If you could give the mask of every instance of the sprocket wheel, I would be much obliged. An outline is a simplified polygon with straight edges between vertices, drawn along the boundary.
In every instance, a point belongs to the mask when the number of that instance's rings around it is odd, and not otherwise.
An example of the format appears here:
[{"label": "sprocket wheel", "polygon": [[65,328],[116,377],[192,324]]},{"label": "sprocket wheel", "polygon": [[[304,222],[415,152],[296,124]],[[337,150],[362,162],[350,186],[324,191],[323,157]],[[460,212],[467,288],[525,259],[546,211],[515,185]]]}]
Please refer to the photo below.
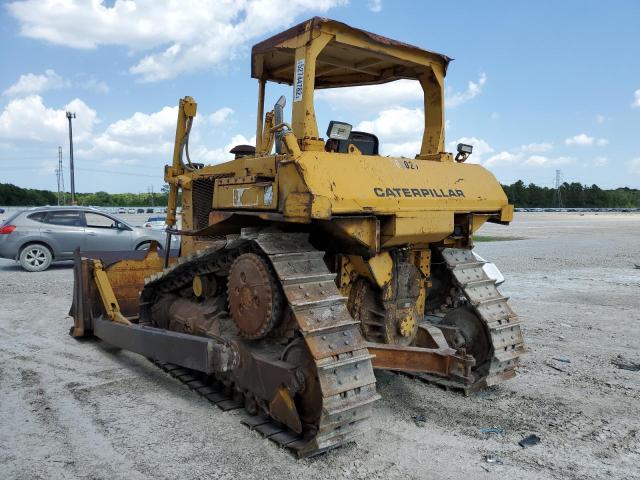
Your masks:
[{"label": "sprocket wheel", "polygon": [[284,305],[284,295],[272,269],[267,260],[255,253],[245,253],[236,258],[230,268],[228,279],[228,300],[230,313],[238,329],[243,337],[250,339],[257,339],[265,337],[281,319]]},{"label": "sprocket wheel", "polygon": [[354,283],[351,289],[348,304],[349,311],[355,320],[359,321],[362,332],[368,341],[387,344],[410,345],[415,337],[418,324],[417,313],[408,309],[401,309],[395,308],[391,310],[387,309],[381,298],[381,292],[376,290],[369,281],[363,278],[359,278]]}]

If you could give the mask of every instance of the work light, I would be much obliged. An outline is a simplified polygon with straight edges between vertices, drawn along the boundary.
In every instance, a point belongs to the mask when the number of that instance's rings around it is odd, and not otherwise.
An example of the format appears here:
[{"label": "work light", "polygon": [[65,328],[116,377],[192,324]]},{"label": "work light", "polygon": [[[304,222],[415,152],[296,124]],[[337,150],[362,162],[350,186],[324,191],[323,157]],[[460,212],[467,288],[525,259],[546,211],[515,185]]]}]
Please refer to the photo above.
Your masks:
[{"label": "work light", "polygon": [[352,125],[346,123],[334,121],[330,121],[327,132],[327,136],[332,139],[339,140],[348,140],[352,129]]}]

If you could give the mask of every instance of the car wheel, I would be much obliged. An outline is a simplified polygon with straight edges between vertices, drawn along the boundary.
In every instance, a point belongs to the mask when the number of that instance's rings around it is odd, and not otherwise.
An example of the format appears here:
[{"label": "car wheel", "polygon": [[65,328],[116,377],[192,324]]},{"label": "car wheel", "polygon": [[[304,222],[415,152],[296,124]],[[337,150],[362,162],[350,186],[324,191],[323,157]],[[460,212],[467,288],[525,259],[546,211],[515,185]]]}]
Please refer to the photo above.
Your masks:
[{"label": "car wheel", "polygon": [[[150,246],[150,242],[146,242],[139,244],[136,248],[136,250],[140,251],[142,250],[144,251],[149,250]],[[158,251],[162,251],[162,247],[159,243],[158,245]]]},{"label": "car wheel", "polygon": [[49,267],[53,259],[52,254],[49,248],[41,244],[31,244],[23,248],[19,257],[19,261],[22,268],[27,271],[32,272],[44,271]]}]

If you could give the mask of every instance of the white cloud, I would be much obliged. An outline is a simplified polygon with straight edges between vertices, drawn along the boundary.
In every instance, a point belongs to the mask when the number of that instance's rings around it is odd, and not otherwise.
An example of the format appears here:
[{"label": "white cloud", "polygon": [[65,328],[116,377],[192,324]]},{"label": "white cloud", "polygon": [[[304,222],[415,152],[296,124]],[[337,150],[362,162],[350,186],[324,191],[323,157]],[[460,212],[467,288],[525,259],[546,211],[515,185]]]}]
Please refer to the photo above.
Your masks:
[{"label": "white cloud", "polygon": [[591,161],[592,166],[596,167],[600,167],[605,166],[609,164],[609,159],[606,157],[596,157]]},{"label": "white cloud", "polygon": [[519,147],[519,151],[527,153],[540,153],[548,151],[554,148],[552,143],[531,143],[529,144],[524,144]]},{"label": "white cloud", "polygon": [[175,129],[178,107],[165,106],[162,110],[149,114],[138,112],[134,113],[131,117],[111,123],[103,132],[95,137],[89,150],[80,153],[87,155],[128,155],[169,154],[174,144]]},{"label": "white cloud", "polygon": [[575,158],[571,157],[562,157],[550,158],[545,156],[537,155],[533,155],[524,161],[524,165],[531,166],[554,166],[565,165],[575,163]]},{"label": "white cloud", "polygon": [[[380,109],[404,105],[412,103],[423,103],[423,90],[418,80],[409,80],[405,79],[378,85],[371,85],[320,90],[315,95],[316,99],[326,102],[335,110],[342,110],[346,109],[368,111],[376,111]],[[463,92],[456,92],[451,89],[447,88],[445,92],[445,106],[454,108],[470,100],[480,94],[486,82],[486,74],[482,73],[477,82],[469,81],[467,90]]]},{"label": "white cloud", "polygon": [[234,158],[233,154],[229,153],[234,146],[244,144],[255,145],[255,135],[250,138],[246,138],[243,134],[237,134],[233,136],[228,144],[221,148],[217,148],[209,149],[203,146],[197,147],[192,155],[192,160],[194,161],[215,164],[230,160]]},{"label": "white cloud", "polygon": [[382,0],[369,0],[367,6],[370,11],[376,13],[380,12],[382,9]]},{"label": "white cloud", "polygon": [[424,128],[424,115],[422,109],[410,109],[398,106],[380,112],[377,118],[371,121],[363,121],[358,124],[355,129],[376,134],[379,138],[381,143],[380,150],[382,155],[413,157],[420,152],[421,144],[421,139]]},{"label": "white cloud", "polygon": [[363,121],[359,123],[355,129],[376,134],[382,141],[397,143],[405,141],[415,141],[417,137],[421,137],[424,127],[424,114],[421,108],[411,109],[399,106],[381,111],[376,119],[369,121]]},{"label": "white cloud", "polygon": [[78,49],[91,49],[106,45],[126,46],[136,57],[142,52],[149,52],[129,69],[144,81],[155,81],[174,77],[182,73],[204,69],[231,59],[244,49],[247,42],[290,25],[296,17],[311,12],[322,13],[336,6],[345,4],[346,0],[248,0],[240,2],[225,0],[192,0],[176,1],[140,0],[136,1],[115,0],[112,6],[98,0],[78,2],[64,1],[21,0],[8,4],[8,10],[20,22],[20,32],[24,36]]},{"label": "white cloud", "polygon": [[101,165],[108,166],[119,166],[123,165],[126,166],[137,165],[141,163],[141,160],[132,158],[110,158],[103,161]]},{"label": "white cloud", "polygon": [[32,95],[23,98],[13,99],[5,106],[4,110],[0,115],[0,138],[7,140],[12,143],[26,140],[30,141],[47,142],[57,145],[66,139],[68,128],[68,122],[65,112],[70,111],[77,113],[73,122],[74,141],[81,143],[89,139],[94,126],[97,122],[96,112],[81,100],[76,98],[60,109],[50,108],[45,106],[41,97],[37,95]]},{"label": "white cloud", "polygon": [[[96,112],[79,99],[74,99],[62,108],[53,108],[46,106],[40,96],[33,95],[24,98],[12,99],[0,114],[0,141],[6,141],[10,147],[22,148],[33,146],[34,142],[52,145],[65,145],[68,137],[68,122],[65,112],[70,111],[77,113],[73,123],[74,141],[76,148],[76,156],[80,159],[89,159],[110,167],[125,165],[149,164],[159,158],[165,163],[170,163],[174,144],[175,128],[178,106],[166,106],[158,111],[150,113],[136,112],[127,118],[112,122],[99,132],[93,132],[99,123]],[[222,149],[211,148],[206,145],[210,138],[201,139],[205,130],[199,125],[207,125],[205,121],[201,123],[196,122],[191,133],[191,157],[194,162],[213,160],[217,161],[230,158],[228,150],[237,144],[244,143],[255,144],[255,138],[248,139],[238,135],[232,138],[231,143]],[[225,107],[209,115],[203,115],[204,119],[221,118],[230,115],[230,109]],[[197,152],[206,157],[199,160]]]},{"label": "white cloud", "polygon": [[592,145],[594,142],[594,138],[589,136],[583,133],[570,138],[565,139],[565,144],[570,145],[576,145],[583,146]]},{"label": "white cloud", "polygon": [[[106,127],[102,133],[95,135],[90,148],[77,152],[86,158],[103,158],[102,165],[109,166],[148,164],[147,160],[141,161],[139,157],[144,157],[161,158],[163,163],[170,163],[175,139],[175,128],[178,106],[165,106],[159,111],[150,113],[136,112],[129,117],[112,123]],[[255,137],[247,138],[239,134],[232,136],[230,143],[221,148],[207,146],[208,138],[203,138],[206,130],[201,127],[209,123],[221,122],[233,112],[230,108],[224,107],[211,114],[202,116],[204,120],[199,123],[196,118],[190,137],[190,157],[192,162],[205,163],[216,163],[233,158],[229,151],[236,144],[255,144]]]},{"label": "white cloud", "polygon": [[214,125],[219,125],[224,123],[228,118],[230,116],[234,113],[233,109],[229,107],[223,107],[212,113],[209,117],[209,121]]},{"label": "white cloud", "polygon": [[486,162],[485,161],[483,165],[486,167],[491,167],[503,165],[511,165],[520,161],[521,159],[521,155],[512,153],[507,151],[502,151],[488,158]]},{"label": "white cloud", "polygon": [[597,115],[596,116],[596,121],[598,124],[602,124],[605,123],[606,119],[605,115],[599,114]]},{"label": "white cloud", "polygon": [[376,110],[382,108],[403,105],[410,102],[419,103],[423,102],[423,93],[422,88],[417,80],[400,80],[379,85],[371,85],[330,89],[325,89],[317,91],[315,95],[316,99],[326,102],[335,110],[349,109]]},{"label": "white cloud", "polygon": [[481,163],[484,157],[488,153],[492,153],[494,150],[485,140],[474,137],[462,137],[455,141],[447,142],[448,151],[452,152],[456,152],[456,150],[458,143],[468,144],[473,146],[473,152],[467,161],[467,163]]},{"label": "white cloud", "polygon": [[628,168],[631,173],[635,174],[640,175],[640,157],[632,159],[628,162],[627,163]]},{"label": "white cloud", "polygon": [[97,93],[106,94],[110,92],[110,87],[103,81],[98,80],[92,77],[78,82],[74,85],[83,89],[93,91]]},{"label": "white cloud", "polygon": [[[485,167],[508,166],[533,167],[544,167],[566,165],[575,163],[576,159],[572,157],[558,156],[560,157],[550,157],[542,155],[526,155],[527,151],[521,147],[511,151],[502,151],[488,158],[484,165]],[[529,150],[530,153],[536,150]],[[537,144],[527,144],[530,145],[539,145]]]},{"label": "white cloud", "polygon": [[28,73],[20,76],[17,82],[6,89],[2,94],[6,96],[19,96],[43,92],[43,91],[52,89],[61,88],[68,84],[52,69],[47,69],[44,74],[38,74]]},{"label": "white cloud", "polygon": [[106,83],[93,77],[86,78],[82,80],[72,82],[64,79],[52,69],[48,69],[42,74],[37,74],[29,73],[21,75],[16,83],[12,85],[3,92],[3,95],[12,97],[25,96],[31,94],[37,94],[49,90],[72,87],[88,90],[104,94],[109,93],[110,89]]},{"label": "white cloud", "polygon": [[381,145],[381,154],[393,157],[397,157],[414,158],[420,152],[421,146],[421,141],[408,141],[410,142],[394,143],[390,143],[386,142]]},{"label": "white cloud", "polygon": [[467,90],[463,92],[454,92],[448,89],[445,95],[445,105],[449,107],[456,107],[474,98],[482,92],[482,87],[486,84],[487,78],[486,73],[481,73],[477,82],[469,81],[468,84]]},{"label": "white cloud", "polygon": [[632,104],[630,105],[634,108],[640,108],[640,89],[639,89],[634,92],[634,100]]},{"label": "white cloud", "polygon": [[605,138],[596,139],[584,133],[582,133],[566,139],[564,144],[574,146],[589,146],[594,145],[601,146],[605,146],[610,142]]}]

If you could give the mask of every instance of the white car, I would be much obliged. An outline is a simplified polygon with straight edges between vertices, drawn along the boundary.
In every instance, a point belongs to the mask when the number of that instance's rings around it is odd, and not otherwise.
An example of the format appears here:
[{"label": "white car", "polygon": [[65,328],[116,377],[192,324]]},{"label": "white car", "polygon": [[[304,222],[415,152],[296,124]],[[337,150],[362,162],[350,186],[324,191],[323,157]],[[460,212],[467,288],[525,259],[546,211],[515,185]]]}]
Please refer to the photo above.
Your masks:
[{"label": "white car", "polygon": [[153,216],[148,218],[148,220],[142,225],[146,228],[154,230],[165,230],[166,226],[167,226],[165,222],[167,217],[161,216]]},{"label": "white car", "polygon": [[136,209],[134,208],[129,208],[127,211],[128,214],[134,214],[136,213]]}]

